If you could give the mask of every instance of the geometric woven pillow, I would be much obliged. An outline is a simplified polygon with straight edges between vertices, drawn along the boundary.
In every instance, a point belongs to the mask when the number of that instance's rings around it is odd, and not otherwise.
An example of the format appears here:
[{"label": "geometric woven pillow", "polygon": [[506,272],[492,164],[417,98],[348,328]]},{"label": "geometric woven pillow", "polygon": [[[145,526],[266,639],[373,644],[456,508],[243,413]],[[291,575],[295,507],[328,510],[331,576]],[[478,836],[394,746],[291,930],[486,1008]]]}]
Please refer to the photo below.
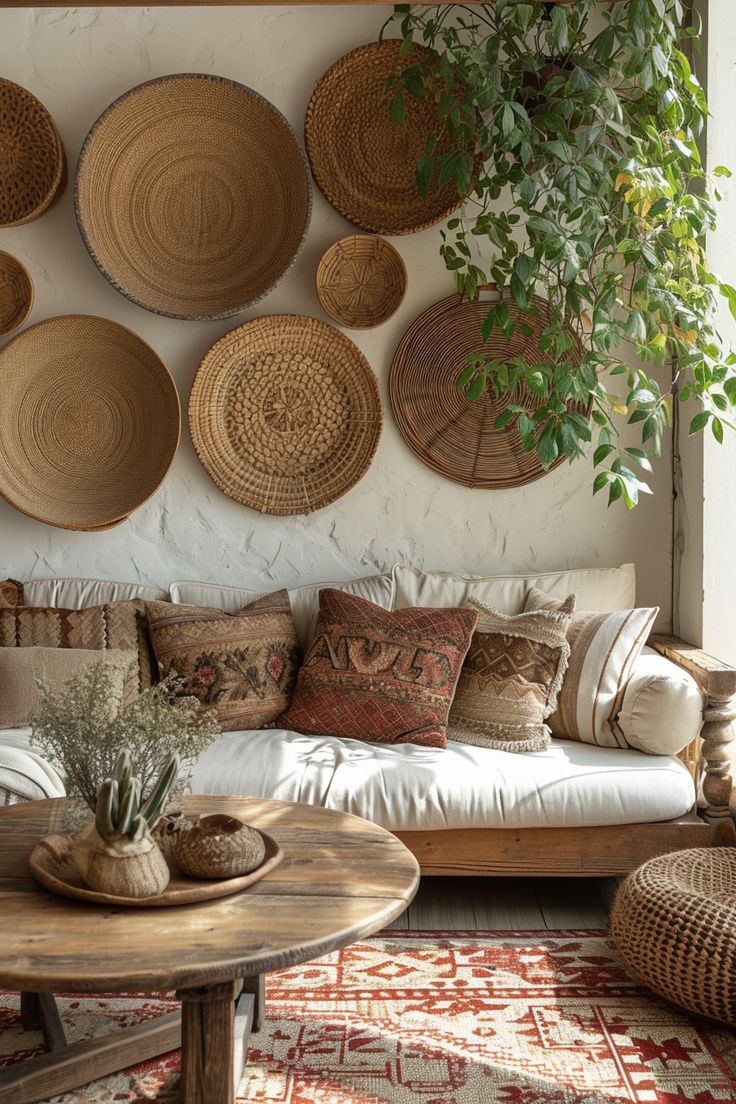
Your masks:
[{"label": "geometric woven pillow", "polygon": [[461,674],[449,717],[448,734],[451,739],[479,746],[515,752],[542,751],[550,745],[550,731],[544,721],[554,708],[571,651],[566,636],[576,603],[571,595],[558,609],[507,615],[471,599],[466,604],[479,612],[479,619]]},{"label": "geometric woven pillow", "polygon": [[[548,720],[553,736],[607,747],[627,747],[626,742],[612,724],[622,708],[624,694],[632,667],[645,645],[659,611],[659,607],[621,610],[605,614],[582,611],[575,614],[569,629],[570,659],[555,711]],[[526,604],[526,610],[557,608],[558,603],[536,588],[531,588]]]},{"label": "geometric woven pillow", "polygon": [[23,600],[23,584],[11,579],[0,580],[0,608],[12,608],[22,604]]}]

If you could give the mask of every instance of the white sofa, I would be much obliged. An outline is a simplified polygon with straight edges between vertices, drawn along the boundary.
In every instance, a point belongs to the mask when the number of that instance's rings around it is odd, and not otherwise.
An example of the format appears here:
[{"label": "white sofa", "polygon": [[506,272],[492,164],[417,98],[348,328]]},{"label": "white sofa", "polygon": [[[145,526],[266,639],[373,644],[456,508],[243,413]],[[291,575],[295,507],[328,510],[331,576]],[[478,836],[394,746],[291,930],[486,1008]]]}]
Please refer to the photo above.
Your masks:
[{"label": "white sofa", "polygon": [[[647,647],[632,669],[616,724],[628,747],[608,748],[554,739],[548,751],[518,755],[452,742],[443,751],[409,744],[389,746],[276,730],[225,733],[194,763],[192,785],[194,792],[266,797],[322,805],[364,816],[400,834],[419,857],[425,872],[589,874],[622,873],[652,853],[707,842],[710,823],[727,818],[730,783],[722,753],[731,729],[723,708],[736,687],[736,672],[670,639],[656,642],[666,657]],[[635,605],[634,566],[479,579],[450,574],[424,572],[397,564],[392,573],[342,584],[316,584],[289,591],[298,634],[305,647],[313,634],[321,585],[341,585],[385,607],[461,604],[468,589],[489,586],[495,606],[519,613],[531,584],[559,598],[575,591],[580,609],[612,610]],[[76,607],[127,597],[162,598],[159,589],[86,580],[38,580],[25,585],[25,604]],[[236,611],[265,591],[178,581],[170,586],[170,600]],[[7,783],[29,738],[28,730],[0,731],[0,801],[21,798]],[[55,796],[61,784],[53,769],[31,759],[21,796]],[[648,754],[636,748],[666,743],[672,732],[689,747],[683,754]],[[704,780],[704,815],[698,815],[696,793],[702,776]],[[705,757],[700,755],[698,735],[706,708]],[[707,710],[711,697],[719,716],[708,719]]]}]

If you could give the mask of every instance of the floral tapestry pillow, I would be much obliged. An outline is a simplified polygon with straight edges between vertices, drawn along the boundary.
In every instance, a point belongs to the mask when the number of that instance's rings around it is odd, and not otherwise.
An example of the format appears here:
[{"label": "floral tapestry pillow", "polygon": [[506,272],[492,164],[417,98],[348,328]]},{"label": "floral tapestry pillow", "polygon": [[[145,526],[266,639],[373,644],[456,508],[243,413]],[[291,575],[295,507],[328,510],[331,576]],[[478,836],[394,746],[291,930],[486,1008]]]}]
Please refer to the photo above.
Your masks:
[{"label": "floral tapestry pillow", "polygon": [[429,746],[446,746],[446,723],[455,688],[477,618],[475,610],[410,608],[391,612],[363,598],[326,587],[320,593],[316,635],[300,670],[291,708],[277,721],[280,727],[308,734],[323,734],[391,744],[409,742]]},{"label": "floral tapestry pillow", "polygon": [[161,602],[145,603],[153,647],[161,676],[175,675],[184,680],[183,693],[195,696],[206,706],[215,708],[223,730],[256,729],[267,726],[289,705],[301,655],[297,641],[287,590],[281,590],[254,601],[236,614],[227,614],[220,610]]},{"label": "floral tapestry pillow", "polygon": [[542,751],[550,744],[550,731],[544,721],[553,711],[568,663],[570,648],[566,635],[573,616],[576,599],[572,595],[556,609],[507,615],[471,599],[467,604],[479,613],[477,626],[462,670],[449,718],[448,732],[451,739],[480,746],[516,752]]},{"label": "floral tapestry pillow", "polygon": [[11,579],[0,580],[0,608],[12,608],[23,604],[23,584]]}]

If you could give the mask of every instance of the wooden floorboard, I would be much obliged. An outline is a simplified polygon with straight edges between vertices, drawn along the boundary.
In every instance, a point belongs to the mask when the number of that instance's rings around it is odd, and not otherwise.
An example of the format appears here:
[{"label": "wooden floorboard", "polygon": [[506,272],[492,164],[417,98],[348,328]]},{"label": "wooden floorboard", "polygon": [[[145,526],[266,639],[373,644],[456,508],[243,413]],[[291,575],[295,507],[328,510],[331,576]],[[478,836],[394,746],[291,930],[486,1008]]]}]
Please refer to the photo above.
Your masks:
[{"label": "wooden floorboard", "polygon": [[507,930],[533,931],[571,928],[594,929],[607,927],[609,913],[619,879],[566,878],[424,877],[414,900],[406,911],[389,926],[393,930],[433,931],[442,930],[498,931]]}]

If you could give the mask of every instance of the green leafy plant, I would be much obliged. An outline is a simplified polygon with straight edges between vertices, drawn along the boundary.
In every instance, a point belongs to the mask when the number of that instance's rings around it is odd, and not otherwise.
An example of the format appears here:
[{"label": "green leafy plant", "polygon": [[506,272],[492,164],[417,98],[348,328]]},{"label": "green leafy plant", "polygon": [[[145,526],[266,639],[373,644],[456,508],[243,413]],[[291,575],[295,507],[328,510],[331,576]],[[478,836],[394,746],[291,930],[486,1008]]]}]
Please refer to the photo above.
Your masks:
[{"label": "green leafy plant", "polygon": [[[713,319],[718,294],[723,295],[736,318],[736,290],[711,273],[701,239],[714,228],[719,176],[731,175],[723,166],[706,174],[697,145],[708,112],[704,95],[688,61],[686,45],[698,35],[686,22],[681,0],[625,0],[604,4],[583,0],[564,5],[501,0],[494,4],[397,5],[388,26],[399,27],[405,56],[414,40],[427,47],[426,62],[408,66],[395,82],[391,118],[401,120],[407,96],[434,96],[438,126],[416,168],[421,192],[454,180],[463,206],[442,232],[441,254],[461,293],[472,298],[489,281],[501,289],[501,300],[490,306],[480,335],[484,342],[495,329],[508,339],[515,328],[506,305],[510,298],[525,315],[537,311],[534,296],[548,300],[539,358],[489,359],[479,350],[458,379],[470,399],[479,399],[486,388],[509,400],[496,425],[516,423],[526,450],[536,450],[545,468],[561,457],[577,459],[594,441],[595,489],[634,508],[641,492],[650,492],[644,477],[672,420],[673,400],[695,399],[701,408],[689,425],[692,434],[708,427],[719,443],[736,405],[736,356],[724,349]],[[641,446],[625,446],[621,434],[625,421],[641,430]]]},{"label": "green leafy plant", "polygon": [[99,837],[108,843],[125,837],[133,841],[141,840],[155,825],[161,814],[167,799],[177,781],[181,761],[176,751],[170,755],[162,766],[157,780],[147,799],[142,801],[142,785],[140,779],[134,776],[130,752],[125,749],[119,752],[110,777],[103,782],[98,791],[95,813],[95,827]]},{"label": "green leafy plant", "polygon": [[179,793],[188,783],[188,765],[222,732],[214,710],[204,711],[197,698],[180,695],[180,681],[170,677],[136,695],[131,702],[124,700],[125,692],[113,668],[105,663],[93,663],[86,666],[60,690],[53,691],[39,679],[41,706],[33,724],[32,741],[42,754],[58,766],[64,775],[68,794],[81,796],[92,811],[96,812],[98,793],[107,779],[113,776],[121,749],[128,749],[132,772],[140,788],[139,798],[150,799],[161,762],[176,753],[185,764],[175,789]]}]

